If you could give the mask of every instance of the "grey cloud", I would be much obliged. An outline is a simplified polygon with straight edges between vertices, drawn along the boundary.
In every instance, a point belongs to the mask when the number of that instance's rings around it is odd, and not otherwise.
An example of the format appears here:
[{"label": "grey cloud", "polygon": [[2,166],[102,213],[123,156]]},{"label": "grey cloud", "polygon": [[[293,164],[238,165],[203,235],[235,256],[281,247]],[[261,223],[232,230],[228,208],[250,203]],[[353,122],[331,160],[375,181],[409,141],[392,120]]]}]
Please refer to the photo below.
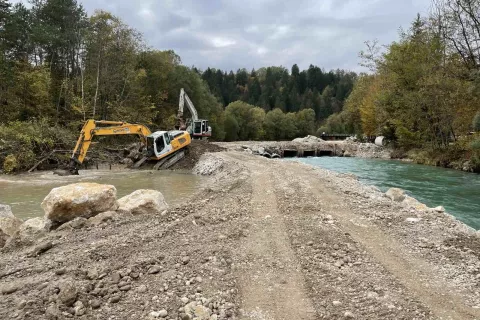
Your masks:
[{"label": "grey cloud", "polygon": [[271,65],[282,65],[289,68],[296,62],[302,68],[307,68],[309,64],[315,64],[326,69],[344,68],[360,71],[358,52],[364,48],[364,41],[378,39],[380,43],[387,44],[398,38],[398,28],[408,28],[418,12],[424,14],[428,12],[430,0],[244,0],[240,1],[220,0],[80,0],[90,14],[96,9],[104,9],[110,11],[144,34],[145,42],[151,47],[158,49],[173,49],[180,55],[184,64],[204,69],[209,66],[227,70],[244,67],[248,69]]}]

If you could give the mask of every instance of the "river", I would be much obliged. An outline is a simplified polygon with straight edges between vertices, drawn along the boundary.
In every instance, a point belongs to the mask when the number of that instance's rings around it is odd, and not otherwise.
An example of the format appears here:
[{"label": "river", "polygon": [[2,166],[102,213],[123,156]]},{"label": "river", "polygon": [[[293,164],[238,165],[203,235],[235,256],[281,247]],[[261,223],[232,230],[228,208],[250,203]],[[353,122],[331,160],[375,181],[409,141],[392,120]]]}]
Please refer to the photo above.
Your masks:
[{"label": "river", "polygon": [[119,198],[139,189],[153,189],[162,192],[167,202],[172,205],[179,204],[187,197],[193,194],[201,185],[203,178],[200,176],[194,175],[189,172],[167,171],[125,170],[112,171],[108,170],[82,170],[79,176],[72,176],[62,177],[55,175],[51,172],[40,172],[32,174],[25,174],[14,176],[0,176],[0,203],[10,205],[15,216],[24,219],[41,216],[45,213],[39,205],[52,188],[78,182],[94,182],[104,184],[110,184],[115,186],[117,190],[117,197]]},{"label": "river", "polygon": [[480,229],[480,175],[453,170],[414,164],[399,161],[355,158],[323,157],[319,158],[299,158],[294,160],[342,173],[354,173],[363,183],[378,186],[383,192],[393,187],[404,189],[410,195],[430,207],[444,206],[448,212],[464,223],[478,230]]}]

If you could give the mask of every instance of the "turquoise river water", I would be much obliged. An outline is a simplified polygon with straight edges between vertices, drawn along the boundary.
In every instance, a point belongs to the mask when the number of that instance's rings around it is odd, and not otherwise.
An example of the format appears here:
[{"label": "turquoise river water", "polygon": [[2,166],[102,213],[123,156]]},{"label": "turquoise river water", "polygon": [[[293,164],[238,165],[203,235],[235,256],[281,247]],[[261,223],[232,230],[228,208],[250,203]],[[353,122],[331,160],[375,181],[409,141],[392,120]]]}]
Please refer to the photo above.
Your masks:
[{"label": "turquoise river water", "polygon": [[448,212],[464,223],[478,230],[480,229],[480,175],[453,170],[389,160],[353,158],[323,157],[319,158],[300,158],[295,160],[312,165],[343,173],[353,173],[364,183],[377,186],[384,192],[393,186],[406,190],[408,194],[430,207],[444,206]]}]

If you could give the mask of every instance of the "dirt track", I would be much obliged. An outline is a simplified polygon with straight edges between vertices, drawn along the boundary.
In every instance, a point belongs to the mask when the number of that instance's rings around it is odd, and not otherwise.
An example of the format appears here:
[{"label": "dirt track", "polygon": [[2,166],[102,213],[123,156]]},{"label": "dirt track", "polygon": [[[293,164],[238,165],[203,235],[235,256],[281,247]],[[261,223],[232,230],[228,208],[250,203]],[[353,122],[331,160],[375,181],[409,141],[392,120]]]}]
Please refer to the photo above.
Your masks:
[{"label": "dirt track", "polygon": [[[439,213],[420,213],[392,202],[372,187],[363,186],[351,177],[296,163],[272,160],[236,152],[221,152],[204,157],[205,163],[215,162],[216,172],[202,191],[183,206],[171,209],[165,216],[149,217],[124,217],[100,226],[52,233],[39,242],[51,241],[55,247],[37,257],[29,257],[32,246],[4,248],[0,256],[0,286],[4,295],[0,301],[0,319],[60,319],[74,317],[81,319],[149,319],[158,316],[155,312],[165,309],[169,314],[163,319],[189,319],[185,314],[194,314],[200,319],[425,319],[480,319],[479,273],[480,242],[477,235],[447,215]],[[76,288],[75,298],[65,302],[61,294],[69,284]],[[75,315],[74,300],[81,302],[85,309]],[[422,219],[414,223],[405,220],[413,217]]]}]

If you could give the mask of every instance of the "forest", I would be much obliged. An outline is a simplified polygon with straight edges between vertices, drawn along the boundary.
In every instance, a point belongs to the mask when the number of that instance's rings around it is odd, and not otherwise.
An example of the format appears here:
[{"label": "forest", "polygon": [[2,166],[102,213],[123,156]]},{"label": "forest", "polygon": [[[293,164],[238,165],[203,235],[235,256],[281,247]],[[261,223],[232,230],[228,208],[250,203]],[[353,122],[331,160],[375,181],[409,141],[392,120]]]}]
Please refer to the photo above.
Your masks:
[{"label": "forest", "polygon": [[161,51],[150,48],[140,33],[127,25],[120,18],[100,9],[89,17],[80,3],[75,0],[32,0],[28,7],[20,3],[13,5],[5,0],[0,0],[0,160],[5,171],[25,170],[38,158],[54,150],[72,148],[83,122],[87,119],[126,121],[145,124],[154,129],[172,129],[174,125],[180,87],[185,89],[202,117],[210,120],[215,140],[260,139],[290,139],[302,135],[315,133],[318,124],[332,114],[342,111],[344,101],[352,90],[357,74],[340,70],[327,72],[313,65],[301,72],[296,64],[290,71],[283,67],[270,67],[247,71],[243,69],[227,72],[209,68],[204,71],[183,65],[180,57],[171,50]]},{"label": "forest", "polygon": [[109,12],[98,10],[89,16],[77,0],[31,0],[29,7],[0,0],[0,164],[5,172],[27,170],[37,159],[54,150],[71,150],[85,119],[120,120],[145,124],[154,130],[173,128],[180,88],[185,89],[202,117],[210,120],[215,140],[284,140],[321,132],[356,134],[360,139],[381,135],[385,135],[395,148],[399,157],[409,157],[421,162],[447,166],[456,161],[462,165],[466,159],[476,170],[480,170],[480,139],[473,133],[480,130],[480,0],[433,0],[430,16],[416,18],[408,29],[400,31],[398,40],[389,44],[380,44],[375,41],[366,42],[366,49],[360,53],[366,72],[359,74],[344,70],[326,70],[313,64],[303,71],[295,64],[289,70],[281,65],[249,70],[243,69],[227,71],[211,68],[204,70],[183,65],[180,57],[172,50],[161,51],[149,47],[140,33]]},{"label": "forest", "polygon": [[418,16],[412,23],[409,29],[400,31],[399,40],[381,47],[376,41],[366,42],[366,49],[360,53],[363,63],[370,71],[359,76],[350,95],[346,100],[343,110],[330,116],[320,130],[339,133],[350,133],[362,136],[374,136],[383,135],[393,142],[399,157],[407,157],[418,162],[480,172],[480,0],[433,0],[430,16],[424,17]]}]

